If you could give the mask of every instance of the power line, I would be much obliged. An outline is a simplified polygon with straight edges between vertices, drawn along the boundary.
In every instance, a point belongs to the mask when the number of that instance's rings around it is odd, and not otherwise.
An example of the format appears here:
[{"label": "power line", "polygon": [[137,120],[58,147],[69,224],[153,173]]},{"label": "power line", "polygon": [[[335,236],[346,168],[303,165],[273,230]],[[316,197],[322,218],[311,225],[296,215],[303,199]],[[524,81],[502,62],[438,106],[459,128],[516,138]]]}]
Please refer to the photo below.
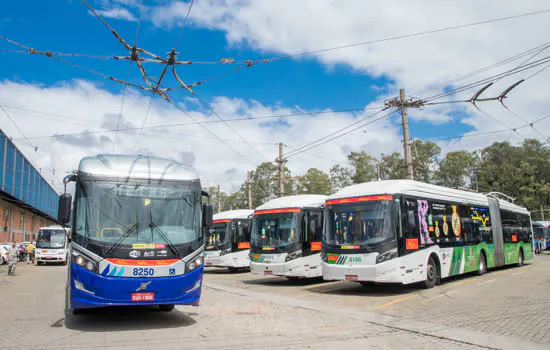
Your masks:
[{"label": "power line", "polygon": [[546,119],[550,118],[550,115],[543,117],[535,121],[518,127],[512,128],[503,129],[494,131],[482,132],[477,133],[463,134],[456,136],[445,137],[435,138],[429,139],[432,141],[450,140],[455,139],[469,137],[487,135],[501,133],[510,131],[514,131],[528,127],[533,127],[534,129],[534,124],[538,123]]},{"label": "power line", "polygon": [[352,123],[347,126],[336,131],[328,134],[323,137],[299,147],[294,151],[290,152],[292,153],[296,152],[308,147],[313,144],[318,143],[326,139],[331,137],[333,135],[341,132],[352,127],[365,121],[383,112],[387,108],[382,108],[382,109],[357,121]]},{"label": "power line", "polygon": [[[168,97],[166,94],[159,91],[159,88],[169,66],[173,66],[176,60],[176,50],[178,45],[180,41],[188,20],[190,12],[194,4],[194,0],[191,0],[186,17],[179,34],[175,44],[165,65],[155,86],[152,91],[152,95],[150,99],[142,125],[135,142],[134,149],[139,142],[144,127],[145,127],[152,104],[154,98],[157,93],[166,100],[170,102]],[[147,81],[144,76],[145,81],[151,88],[152,86]],[[143,67],[139,66],[142,70],[143,72]]]},{"label": "power line", "polygon": [[333,137],[321,143],[314,145],[310,147],[293,153],[293,154],[286,156],[286,158],[289,158],[312,149],[320,146],[341,137],[346,135],[367,125],[371,124],[384,118],[396,112],[395,109],[394,111],[390,111],[390,112],[383,115],[382,116],[370,121],[369,122],[358,127],[348,131],[344,133]]},{"label": "power line", "polygon": [[[297,116],[311,116],[313,115],[347,113],[366,110],[364,109],[345,109],[343,110],[334,110],[314,112],[291,113],[287,114],[253,117],[246,117],[224,120],[227,122],[241,122],[259,120],[277,119],[281,118]],[[77,136],[91,134],[100,134],[113,132],[117,129],[107,129],[109,130],[88,131],[75,133],[59,134],[32,137],[29,139],[43,139],[54,138],[60,136]],[[182,123],[164,124],[144,127],[143,129],[151,129],[169,127],[187,126],[192,125],[208,124],[223,123],[219,120],[214,120],[210,121],[206,121],[200,122],[196,121],[187,123]],[[23,108],[8,106],[3,106],[8,109],[19,110],[36,113],[41,113],[44,115],[50,115],[55,117],[71,119],[73,118],[71,116],[45,112]],[[119,132],[133,131],[141,129],[138,127],[127,128],[119,129]]]},{"label": "power line", "polygon": [[[122,117],[123,107],[127,89],[128,85],[124,85],[121,102],[120,110],[119,115],[117,121],[117,132],[115,132],[113,144],[113,154],[115,150],[117,140],[118,130],[120,126],[120,121]],[[141,25],[142,15],[142,8],[145,0],[142,0],[142,4],[139,8],[139,16],[133,48],[134,50],[137,46],[138,39],[139,37],[139,33]],[[132,64],[135,60],[130,60],[128,69],[127,74],[126,81],[129,81]]]},{"label": "power line", "polygon": [[25,134],[8,113],[2,105],[0,105],[0,108],[6,116],[23,137],[36,152],[36,147],[31,143]]}]

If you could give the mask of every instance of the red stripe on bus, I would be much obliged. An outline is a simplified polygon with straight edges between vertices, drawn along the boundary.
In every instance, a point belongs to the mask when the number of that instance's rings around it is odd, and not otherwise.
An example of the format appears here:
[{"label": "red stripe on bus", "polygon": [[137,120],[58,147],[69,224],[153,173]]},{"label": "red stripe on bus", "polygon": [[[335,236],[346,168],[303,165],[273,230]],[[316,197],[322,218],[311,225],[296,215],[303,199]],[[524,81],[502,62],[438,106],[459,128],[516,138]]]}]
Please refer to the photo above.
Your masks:
[{"label": "red stripe on bus", "polygon": [[223,220],[215,220],[214,219],[213,224],[222,223],[228,223],[232,221],[229,219],[225,219]]},{"label": "red stripe on bus", "polygon": [[273,214],[282,213],[296,213],[300,212],[300,208],[284,208],[286,209],[282,209],[264,210],[260,210],[255,212],[254,214],[255,216],[258,215]]},{"label": "red stripe on bus", "polygon": [[118,265],[131,266],[160,266],[171,265],[179,261],[179,259],[173,259],[151,260],[142,260],[124,259],[110,258],[105,259],[111,263]]},{"label": "red stripe on bus", "polygon": [[360,202],[375,201],[391,200],[394,198],[390,195],[383,195],[381,196],[377,196],[355,197],[349,198],[330,200],[326,201],[326,205],[327,205],[354,203]]}]

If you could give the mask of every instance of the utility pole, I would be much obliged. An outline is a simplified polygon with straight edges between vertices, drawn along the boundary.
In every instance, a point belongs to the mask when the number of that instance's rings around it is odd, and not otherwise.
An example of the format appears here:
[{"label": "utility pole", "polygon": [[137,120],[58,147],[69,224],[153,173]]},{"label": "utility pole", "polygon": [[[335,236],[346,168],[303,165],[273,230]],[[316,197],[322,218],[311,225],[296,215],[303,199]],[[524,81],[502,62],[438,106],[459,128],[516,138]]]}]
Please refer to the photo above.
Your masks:
[{"label": "utility pole", "polygon": [[544,212],[543,206],[542,204],[540,205],[541,217],[542,221],[545,221]]},{"label": "utility pole", "polygon": [[220,185],[218,185],[217,192],[217,205],[218,213],[222,212],[221,211],[221,194]]},{"label": "utility pole", "polygon": [[275,162],[279,164],[279,192],[281,197],[284,196],[284,165],[285,161],[283,157],[283,143],[279,143],[279,156],[277,160]]},{"label": "utility pole", "polygon": [[406,108],[407,106],[405,98],[405,93],[404,89],[400,89],[400,99],[402,122],[404,142],[404,147],[405,163],[407,174],[406,179],[414,180],[413,166],[412,159],[411,146],[411,142],[409,132],[408,117]]},{"label": "utility pole", "polygon": [[247,177],[248,193],[248,207],[251,211],[252,209],[252,185],[253,181],[251,179],[251,172],[249,169]]},{"label": "utility pole", "polygon": [[386,107],[395,107],[400,109],[402,118],[402,123],[404,143],[404,153],[406,172],[406,178],[414,181],[414,174],[412,157],[411,146],[411,140],[409,132],[409,127],[407,111],[407,107],[414,108],[418,108],[424,105],[421,100],[406,99],[405,93],[405,89],[400,89],[400,97],[385,102]]}]

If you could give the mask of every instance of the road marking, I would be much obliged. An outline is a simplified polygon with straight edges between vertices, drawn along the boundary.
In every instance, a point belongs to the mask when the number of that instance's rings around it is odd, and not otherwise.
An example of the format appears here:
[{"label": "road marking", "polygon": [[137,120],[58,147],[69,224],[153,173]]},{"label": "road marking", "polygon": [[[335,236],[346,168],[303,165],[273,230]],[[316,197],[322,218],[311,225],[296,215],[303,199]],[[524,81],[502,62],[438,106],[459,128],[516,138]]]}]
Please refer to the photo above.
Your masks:
[{"label": "road marking", "polygon": [[476,280],[474,279],[467,279],[469,280],[464,280],[456,283],[453,285],[457,286],[462,285],[468,283],[470,283]]},{"label": "road marking", "polygon": [[513,275],[511,276],[515,276],[521,274],[521,272],[516,272],[511,274]]},{"label": "road marking", "polygon": [[493,279],[490,279],[492,280],[488,280],[477,284],[478,285],[484,285],[488,284],[493,283],[497,280]]},{"label": "road marking", "polygon": [[384,308],[394,304],[402,302],[412,298],[412,296],[405,296],[407,297],[400,298],[384,304],[380,305],[374,308],[376,309],[376,310]]}]

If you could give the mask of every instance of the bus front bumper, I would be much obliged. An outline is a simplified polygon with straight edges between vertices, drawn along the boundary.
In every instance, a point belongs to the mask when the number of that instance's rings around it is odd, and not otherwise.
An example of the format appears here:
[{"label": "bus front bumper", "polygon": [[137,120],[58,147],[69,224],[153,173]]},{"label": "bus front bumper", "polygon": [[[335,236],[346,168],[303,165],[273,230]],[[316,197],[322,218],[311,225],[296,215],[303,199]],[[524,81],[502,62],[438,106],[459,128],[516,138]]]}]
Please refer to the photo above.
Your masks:
[{"label": "bus front bumper", "polygon": [[324,261],[322,262],[323,278],[325,280],[338,280],[364,282],[393,283],[407,283],[407,277],[404,273],[402,274],[397,263],[397,258],[389,261],[373,265],[343,265],[329,264]]},{"label": "bus front bumper", "polygon": [[[169,277],[147,278],[107,277],[89,271],[71,263],[70,268],[71,277],[70,282],[70,306],[74,309],[93,308],[111,306],[128,306],[174,304],[198,306],[200,301],[203,268],[202,266],[184,275]],[[147,300],[139,301],[132,301],[132,296],[138,293],[143,295],[147,294]]]},{"label": "bus front bumper", "polygon": [[253,262],[250,263],[250,269],[251,273],[259,275],[271,275],[289,277],[298,277],[313,278],[322,276],[322,271],[320,265],[315,266],[304,260],[304,258],[298,258],[288,262],[282,263],[269,263],[269,264]]},{"label": "bus front bumper", "polygon": [[[239,252],[231,253],[220,256],[211,256],[206,255],[204,259],[205,265],[207,267],[219,267],[242,268],[247,268],[250,266],[249,251],[245,250]],[[208,254],[209,252],[205,253]]]}]

